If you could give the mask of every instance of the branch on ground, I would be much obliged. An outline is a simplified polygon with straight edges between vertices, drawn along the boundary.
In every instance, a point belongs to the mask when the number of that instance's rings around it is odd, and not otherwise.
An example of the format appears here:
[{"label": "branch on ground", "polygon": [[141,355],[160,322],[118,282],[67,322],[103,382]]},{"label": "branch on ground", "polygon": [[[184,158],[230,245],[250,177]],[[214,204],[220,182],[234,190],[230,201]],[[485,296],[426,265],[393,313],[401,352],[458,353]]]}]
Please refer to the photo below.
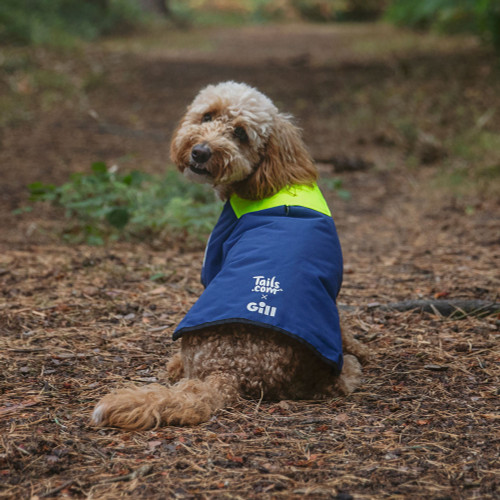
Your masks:
[{"label": "branch on ground", "polygon": [[[424,312],[446,317],[457,319],[461,319],[470,316],[484,317],[496,314],[500,314],[500,303],[471,299],[439,300],[410,300],[386,304],[374,303],[367,305],[371,309],[378,309],[386,311],[396,311],[400,312],[411,311]],[[349,306],[340,306],[341,309],[353,309]]]},{"label": "branch on ground", "polygon": [[407,311],[415,310],[421,312],[425,312],[446,317],[459,318],[463,318],[467,316],[476,316],[483,317],[500,313],[500,303],[496,303],[487,301],[470,299],[458,300],[410,300],[377,306],[384,310]]}]

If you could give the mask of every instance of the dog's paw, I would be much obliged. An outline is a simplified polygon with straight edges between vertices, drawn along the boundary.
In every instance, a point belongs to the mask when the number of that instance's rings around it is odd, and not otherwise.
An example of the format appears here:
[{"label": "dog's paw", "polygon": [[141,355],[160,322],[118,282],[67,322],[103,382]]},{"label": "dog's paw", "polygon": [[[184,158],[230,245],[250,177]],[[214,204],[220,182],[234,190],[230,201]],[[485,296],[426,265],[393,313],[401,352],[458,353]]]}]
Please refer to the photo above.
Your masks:
[{"label": "dog's paw", "polygon": [[363,343],[356,339],[354,337],[349,329],[342,328],[342,341],[343,349],[344,353],[355,356],[361,364],[366,364],[370,359],[372,355],[368,347],[366,347]]},{"label": "dog's paw", "polygon": [[357,343],[351,351],[350,354],[354,355],[359,361],[362,365],[364,365],[368,363],[372,357],[373,355],[369,348],[360,342],[358,340]]},{"label": "dog's paw", "polygon": [[361,383],[362,371],[361,364],[355,356],[348,354],[344,355],[344,364],[340,375],[337,380],[337,387],[343,394],[347,395],[351,393],[359,387]]},{"label": "dog's paw", "polygon": [[171,382],[176,382],[180,380],[184,377],[184,367],[181,354],[179,351],[171,359],[168,363],[166,368],[168,377]]}]

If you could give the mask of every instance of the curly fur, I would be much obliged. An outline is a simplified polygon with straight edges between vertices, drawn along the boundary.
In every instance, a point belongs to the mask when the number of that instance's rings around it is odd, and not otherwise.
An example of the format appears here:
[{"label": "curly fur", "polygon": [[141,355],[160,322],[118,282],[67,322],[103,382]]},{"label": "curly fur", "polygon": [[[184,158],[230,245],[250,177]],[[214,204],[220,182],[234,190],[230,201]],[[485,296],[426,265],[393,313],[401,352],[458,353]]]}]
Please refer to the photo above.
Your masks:
[{"label": "curly fur", "polygon": [[[221,199],[227,199],[233,192],[243,198],[255,200],[269,197],[288,185],[299,184],[312,184],[317,178],[317,170],[300,136],[298,129],[290,122],[290,117],[279,112],[272,102],[265,96],[249,86],[232,82],[228,82],[214,86],[209,86],[201,91],[190,106],[174,134],[171,146],[171,158],[185,175],[195,182],[210,182],[218,192]],[[204,168],[208,175],[203,175],[193,172],[191,152],[195,144],[207,144],[214,154]],[[243,141],[235,138],[234,132],[238,126],[244,129],[249,140]],[[204,122],[203,116],[211,114],[212,120]]]},{"label": "curly fur", "polygon": [[[181,340],[181,351],[170,360],[167,369],[173,385],[165,386],[157,384],[121,389],[104,397],[95,408],[92,419],[94,424],[133,429],[144,429],[166,425],[193,425],[208,420],[215,411],[232,403],[241,395],[257,398],[276,399],[316,399],[351,393],[360,385],[361,367],[359,360],[367,359],[367,349],[343,330],[344,365],[340,376],[334,377],[329,366],[322,362],[313,351],[286,335],[252,325],[233,323],[211,327],[184,335]],[[234,193],[245,199],[262,199],[274,194],[284,187],[295,184],[313,184],[317,178],[316,168],[301,139],[299,130],[292,124],[289,117],[279,112],[272,102],[260,92],[244,84],[227,82],[217,85],[210,85],[201,91],[190,106],[174,134],[171,145],[171,157],[181,171],[192,181],[210,183],[224,201]],[[193,154],[197,147],[200,154]]]}]

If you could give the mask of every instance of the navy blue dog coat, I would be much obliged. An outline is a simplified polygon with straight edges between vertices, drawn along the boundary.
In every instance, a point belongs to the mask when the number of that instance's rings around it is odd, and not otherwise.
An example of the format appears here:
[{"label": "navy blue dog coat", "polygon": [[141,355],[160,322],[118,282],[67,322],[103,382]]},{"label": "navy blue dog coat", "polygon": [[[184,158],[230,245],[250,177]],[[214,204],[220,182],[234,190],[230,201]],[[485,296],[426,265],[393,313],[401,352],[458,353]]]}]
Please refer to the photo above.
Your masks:
[{"label": "navy blue dog coat", "polygon": [[341,335],[336,299],[342,283],[342,253],[335,226],[327,205],[318,187],[296,186],[282,190],[272,197],[257,201],[245,200],[233,195],[225,205],[207,245],[201,280],[206,289],[175,330],[174,341],[186,333],[214,325],[229,323],[242,323],[251,324],[281,332],[294,338],[309,346],[339,374],[343,364]]}]

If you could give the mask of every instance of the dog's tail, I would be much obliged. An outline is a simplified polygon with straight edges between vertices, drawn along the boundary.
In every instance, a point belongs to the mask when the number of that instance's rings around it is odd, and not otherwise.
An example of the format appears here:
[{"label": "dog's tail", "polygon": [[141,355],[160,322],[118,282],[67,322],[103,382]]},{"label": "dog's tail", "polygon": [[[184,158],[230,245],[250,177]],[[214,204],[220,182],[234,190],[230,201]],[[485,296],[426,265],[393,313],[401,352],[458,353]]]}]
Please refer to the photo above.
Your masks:
[{"label": "dog's tail", "polygon": [[116,427],[131,430],[141,430],[159,427],[163,425],[195,425],[209,420],[215,411],[229,404],[237,399],[238,393],[235,381],[231,376],[223,374],[214,374],[203,380],[195,379],[184,379],[171,386],[165,386],[154,384],[142,387],[134,387],[121,389],[102,398],[95,408],[92,417],[92,423],[99,426]]}]

